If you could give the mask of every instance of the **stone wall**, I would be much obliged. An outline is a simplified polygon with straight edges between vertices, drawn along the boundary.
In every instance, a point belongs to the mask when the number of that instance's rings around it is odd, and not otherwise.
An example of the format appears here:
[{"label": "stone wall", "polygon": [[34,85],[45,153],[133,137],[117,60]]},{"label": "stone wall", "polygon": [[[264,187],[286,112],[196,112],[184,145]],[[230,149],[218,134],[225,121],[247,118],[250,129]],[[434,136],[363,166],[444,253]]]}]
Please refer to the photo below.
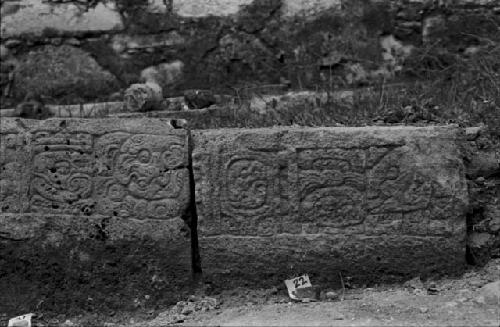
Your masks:
[{"label": "stone wall", "polygon": [[234,0],[200,1],[194,0],[82,1],[1,0],[1,68],[2,107],[8,107],[29,96],[43,95],[48,103],[75,103],[99,100],[117,100],[126,86],[141,80],[155,79],[162,85],[165,96],[171,96],[191,88],[210,89],[220,92],[241,94],[241,90],[258,85],[278,84],[303,89],[353,87],[390,80],[403,80],[414,76],[422,63],[407,58],[415,51],[431,45],[439,50],[438,64],[445,63],[448,54],[470,54],[481,44],[497,33],[500,19],[498,2],[494,0],[396,1],[352,0]]},{"label": "stone wall", "polygon": [[191,286],[191,245],[189,212],[190,192],[188,170],[187,131],[173,129],[168,122],[159,119],[99,120],[66,120],[58,119],[42,121],[18,120],[1,118],[0,123],[0,306],[2,312],[32,310],[38,305],[43,310],[65,311],[72,310],[99,310],[133,309],[139,306],[174,302],[184,297]]},{"label": "stone wall", "polygon": [[407,277],[416,269],[423,276],[439,271],[458,272],[465,262],[465,213],[468,201],[464,170],[456,142],[460,138],[458,129],[441,127],[417,128],[393,127],[374,127],[370,128],[291,128],[258,130],[208,130],[194,133],[193,163],[196,191],[200,253],[205,276],[216,285],[233,286],[243,284],[275,285],[284,279],[306,272],[316,281],[340,285],[339,272],[358,281],[379,282]]},{"label": "stone wall", "polygon": [[218,287],[243,286],[260,278],[259,285],[280,285],[283,279],[302,272],[309,273],[317,284],[337,285],[339,272],[359,283],[397,281],[417,275],[460,272],[465,263],[467,190],[459,147],[463,139],[458,127],[298,128],[210,130],[191,132],[173,128],[168,121],[160,119],[51,119],[43,121],[2,118],[0,122],[0,306],[2,312],[29,311],[38,304],[40,310],[107,310],[143,308],[177,301],[196,286],[193,278],[203,270],[204,280]]}]

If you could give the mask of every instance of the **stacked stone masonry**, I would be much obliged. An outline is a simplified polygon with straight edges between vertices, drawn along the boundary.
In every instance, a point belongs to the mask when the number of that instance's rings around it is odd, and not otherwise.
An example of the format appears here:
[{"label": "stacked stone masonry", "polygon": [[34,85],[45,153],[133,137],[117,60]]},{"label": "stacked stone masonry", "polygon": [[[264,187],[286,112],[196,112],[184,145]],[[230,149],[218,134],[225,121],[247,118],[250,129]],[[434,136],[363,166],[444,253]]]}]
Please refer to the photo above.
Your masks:
[{"label": "stacked stone masonry", "polygon": [[414,270],[423,275],[441,271],[457,272],[465,263],[465,211],[467,196],[463,167],[456,143],[459,138],[459,129],[451,127],[407,128],[403,127],[381,128],[307,128],[244,130],[211,130],[195,132],[193,158],[198,216],[198,231],[202,264],[205,276],[214,283],[230,287],[247,282],[255,285],[272,284],[301,273],[308,273],[317,282],[339,283],[339,272],[356,280],[377,282],[409,276]]},{"label": "stacked stone masonry", "polygon": [[[500,20],[500,6],[497,0],[394,1],[390,0],[211,0],[137,1],[132,3],[120,0],[83,2],[79,1],[6,0],[0,3],[0,58],[0,87],[3,108],[13,106],[28,96],[43,95],[52,103],[72,103],[96,101],[116,101],[120,93],[131,84],[144,80],[145,75],[154,75],[163,89],[163,95],[176,96],[186,90],[210,88],[230,94],[235,86],[241,96],[249,86],[283,84],[298,89],[353,87],[376,84],[380,79],[404,81],[413,74],[412,53],[431,45],[451,54],[471,54],[482,46],[480,40],[494,40]],[[73,76],[67,79],[60,76]]]}]

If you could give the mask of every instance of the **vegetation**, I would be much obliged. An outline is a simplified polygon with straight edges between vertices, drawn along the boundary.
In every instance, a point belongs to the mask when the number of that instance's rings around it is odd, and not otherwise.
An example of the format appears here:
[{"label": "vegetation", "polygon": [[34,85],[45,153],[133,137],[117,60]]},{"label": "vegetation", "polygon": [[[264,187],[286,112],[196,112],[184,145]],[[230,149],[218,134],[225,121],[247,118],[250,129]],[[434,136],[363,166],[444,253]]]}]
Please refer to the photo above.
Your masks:
[{"label": "vegetation", "polygon": [[[336,100],[335,89],[317,89],[327,94],[328,101],[324,102],[314,100],[287,103],[285,111],[269,102],[264,111],[257,112],[247,99],[237,98],[237,104],[222,116],[200,116],[189,121],[192,128],[249,127],[259,127],[283,125],[318,126],[335,126],[339,125],[358,126],[387,123],[425,124],[434,123],[456,123],[466,126],[482,124],[488,126],[495,136],[500,137],[500,43],[491,42],[487,46],[479,48],[473,55],[466,56],[444,52],[437,47],[431,46],[415,51],[405,64],[403,73],[412,77],[412,80],[396,87],[383,81],[375,86],[353,94],[352,100],[345,102]],[[254,94],[255,97],[263,99],[264,95]]]}]

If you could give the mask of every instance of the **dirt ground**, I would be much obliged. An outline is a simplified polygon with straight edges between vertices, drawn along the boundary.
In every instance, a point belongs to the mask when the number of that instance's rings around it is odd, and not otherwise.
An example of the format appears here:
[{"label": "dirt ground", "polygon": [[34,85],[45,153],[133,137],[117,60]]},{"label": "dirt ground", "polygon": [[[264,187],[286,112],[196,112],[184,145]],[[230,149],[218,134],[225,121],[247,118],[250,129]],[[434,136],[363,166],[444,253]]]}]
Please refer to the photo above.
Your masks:
[{"label": "dirt ground", "polygon": [[459,278],[446,278],[422,281],[418,278],[396,285],[381,285],[371,288],[359,288],[353,287],[343,290],[322,289],[319,301],[309,302],[291,302],[284,287],[257,290],[243,289],[236,289],[206,296],[192,296],[165,310],[151,311],[147,314],[131,314],[117,313],[110,317],[96,316],[82,316],[69,318],[61,316],[56,320],[35,322],[34,326],[67,326],[146,327],[175,326],[489,326],[500,327],[500,308],[498,283],[496,290],[496,298],[486,291],[484,286],[496,281],[500,281],[500,259],[494,259],[482,268],[472,268]]}]

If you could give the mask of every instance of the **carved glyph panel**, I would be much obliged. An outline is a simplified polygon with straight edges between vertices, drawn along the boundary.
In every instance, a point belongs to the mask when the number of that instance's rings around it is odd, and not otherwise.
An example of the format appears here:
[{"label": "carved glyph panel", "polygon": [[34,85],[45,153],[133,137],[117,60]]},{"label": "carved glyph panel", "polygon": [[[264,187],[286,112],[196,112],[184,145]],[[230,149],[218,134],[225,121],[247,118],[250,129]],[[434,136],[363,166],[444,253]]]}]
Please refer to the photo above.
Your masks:
[{"label": "carved glyph panel", "polygon": [[[460,225],[454,217],[461,216],[462,201],[453,194],[464,191],[442,180],[462,180],[459,171],[448,169],[460,166],[459,159],[455,157],[455,151],[446,138],[428,137],[429,133],[438,135],[442,131],[429,132],[423,129],[394,130],[381,128],[374,130],[373,135],[360,129],[352,129],[352,138],[346,137],[350,129],[299,129],[288,132],[266,130],[257,136],[258,142],[251,138],[257,133],[250,130],[212,131],[195,134],[194,162],[199,208],[200,230],[208,235],[224,234],[245,235],[268,235],[268,233],[315,234],[321,233],[342,235],[349,234],[380,235],[385,234],[414,236],[431,235],[448,235],[452,230],[453,225]],[[443,152],[429,154],[427,150],[431,144],[442,143]],[[448,219],[451,223],[435,222]],[[451,178],[444,178],[448,171]],[[443,134],[448,133],[444,127]]]},{"label": "carved glyph panel", "polygon": [[30,185],[30,208],[32,212],[43,212],[90,215],[94,213],[95,202],[92,197],[94,168],[94,162],[92,144],[92,136],[89,134],[37,132],[32,135],[33,160],[32,165],[32,177]]},{"label": "carved glyph panel", "polygon": [[97,172],[96,195],[99,200],[97,206],[97,211],[102,214],[124,217],[165,219],[179,216],[184,208],[186,201],[189,196],[188,171],[186,165],[185,141],[182,136],[117,133],[112,133],[100,137],[96,142]]}]

